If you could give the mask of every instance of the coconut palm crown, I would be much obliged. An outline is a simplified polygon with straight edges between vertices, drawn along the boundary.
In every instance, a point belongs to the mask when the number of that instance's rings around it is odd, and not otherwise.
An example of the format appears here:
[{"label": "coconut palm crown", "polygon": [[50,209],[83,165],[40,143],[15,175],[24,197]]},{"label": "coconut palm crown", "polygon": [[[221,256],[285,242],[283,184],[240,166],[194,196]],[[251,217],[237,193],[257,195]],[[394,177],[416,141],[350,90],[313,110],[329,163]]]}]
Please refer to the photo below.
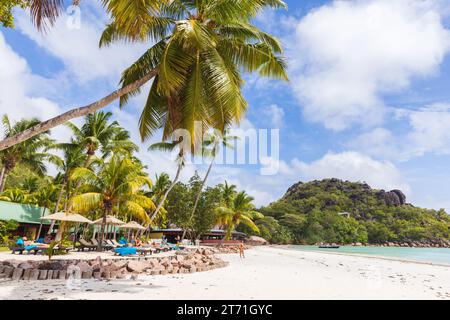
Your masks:
[{"label": "coconut palm crown", "polygon": [[236,194],[231,203],[230,206],[222,206],[217,208],[218,219],[217,223],[225,227],[226,233],[226,238],[229,239],[231,238],[232,231],[240,224],[246,225],[256,232],[260,232],[258,228],[254,222],[254,219],[262,218],[264,216],[255,210],[253,203],[254,198],[250,196],[244,191],[243,191]]},{"label": "coconut palm crown", "polygon": [[[145,10],[136,12],[135,18],[124,21],[113,16],[112,21],[103,33],[100,42],[101,47],[119,40],[134,42],[154,43],[136,62],[123,72],[121,82],[123,88],[157,69],[139,124],[140,133],[143,140],[147,139],[159,129],[163,127],[163,140],[168,140],[175,129],[185,129],[189,131],[193,145],[199,140],[195,124],[197,120],[204,127],[212,127],[222,131],[228,125],[239,121],[247,109],[247,104],[241,92],[243,83],[242,72],[257,72],[262,76],[278,79],[288,80],[281,44],[276,38],[260,30],[251,24],[251,20],[264,8],[286,8],[285,2],[277,0],[175,0],[165,5],[161,5],[157,16]],[[131,97],[139,93],[140,87],[121,97],[119,104],[123,107]]]}]

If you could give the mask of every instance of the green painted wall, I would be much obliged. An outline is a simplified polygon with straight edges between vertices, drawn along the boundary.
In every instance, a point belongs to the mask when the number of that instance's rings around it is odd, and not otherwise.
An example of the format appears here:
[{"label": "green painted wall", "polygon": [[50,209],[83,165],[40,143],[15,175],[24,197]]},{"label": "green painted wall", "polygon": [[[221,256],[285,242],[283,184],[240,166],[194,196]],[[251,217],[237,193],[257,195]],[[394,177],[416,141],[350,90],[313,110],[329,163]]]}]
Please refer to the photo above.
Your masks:
[{"label": "green painted wall", "polygon": [[[22,223],[27,223],[40,224],[41,221],[40,218],[43,212],[44,208],[32,205],[0,201],[0,220],[15,220]],[[42,224],[50,224],[49,222],[44,220]],[[46,215],[50,214],[47,209],[44,214]]]}]

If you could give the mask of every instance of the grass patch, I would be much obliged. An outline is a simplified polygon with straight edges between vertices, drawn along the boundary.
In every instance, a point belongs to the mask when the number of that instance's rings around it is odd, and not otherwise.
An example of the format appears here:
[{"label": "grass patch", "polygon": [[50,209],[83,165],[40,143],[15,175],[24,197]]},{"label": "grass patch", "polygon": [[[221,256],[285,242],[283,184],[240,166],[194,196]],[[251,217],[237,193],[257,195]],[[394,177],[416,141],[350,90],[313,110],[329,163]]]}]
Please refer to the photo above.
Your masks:
[{"label": "grass patch", "polygon": [[8,247],[4,247],[0,246],[0,252],[10,251],[9,250],[9,248]]}]

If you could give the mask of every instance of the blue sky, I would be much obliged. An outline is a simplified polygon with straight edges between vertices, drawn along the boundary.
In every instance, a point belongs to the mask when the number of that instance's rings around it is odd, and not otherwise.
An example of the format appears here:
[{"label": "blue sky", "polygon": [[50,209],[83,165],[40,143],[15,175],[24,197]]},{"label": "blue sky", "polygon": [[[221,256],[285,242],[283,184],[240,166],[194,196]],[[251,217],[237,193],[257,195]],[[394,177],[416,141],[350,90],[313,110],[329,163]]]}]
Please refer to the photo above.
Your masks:
[{"label": "blue sky", "polygon": [[[264,11],[255,21],[259,27],[278,36],[283,42],[288,60],[290,83],[284,83],[246,75],[245,95],[250,105],[247,117],[241,125],[245,128],[280,128],[280,172],[275,176],[262,176],[257,165],[216,166],[210,184],[226,179],[255,196],[258,205],[264,205],[279,198],[293,182],[332,177],[366,182],[376,188],[404,190],[411,202],[420,206],[450,209],[450,188],[446,185],[450,178],[450,130],[450,56],[450,6],[446,0],[376,0],[346,1],[288,0],[289,11]],[[146,45],[119,45],[104,49],[97,49],[98,38],[107,18],[93,1],[81,5],[81,26],[74,29],[67,26],[67,17],[62,17],[48,34],[42,36],[33,29],[25,12],[17,11],[16,30],[0,29],[0,113],[6,113],[15,119],[32,116],[46,119],[74,106],[79,106],[95,100],[115,88],[121,71],[146,50]],[[135,142],[139,141],[136,129],[138,116],[145,97],[140,95],[122,111],[114,104],[108,108],[119,122],[132,132]],[[142,145],[140,155],[149,167],[151,173],[166,171],[173,174],[175,168],[167,155],[146,151],[148,142]],[[52,131],[55,137],[63,141],[69,137],[68,129],[61,127]],[[182,178],[186,179],[196,170],[204,172],[204,166],[188,165]]]}]

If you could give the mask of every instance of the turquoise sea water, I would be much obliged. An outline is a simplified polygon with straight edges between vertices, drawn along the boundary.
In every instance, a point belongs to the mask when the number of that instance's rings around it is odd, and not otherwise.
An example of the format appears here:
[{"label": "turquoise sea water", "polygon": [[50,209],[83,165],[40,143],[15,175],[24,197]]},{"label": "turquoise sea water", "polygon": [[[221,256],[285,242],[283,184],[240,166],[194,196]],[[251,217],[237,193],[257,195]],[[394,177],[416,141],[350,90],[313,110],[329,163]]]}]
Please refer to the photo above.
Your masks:
[{"label": "turquoise sea water", "polygon": [[338,249],[321,249],[316,246],[307,246],[293,245],[288,247],[293,250],[316,251],[334,253],[340,253],[360,255],[381,256],[379,257],[397,258],[401,260],[407,260],[440,264],[450,265],[450,248],[415,248],[393,247],[362,247],[342,246]]}]

